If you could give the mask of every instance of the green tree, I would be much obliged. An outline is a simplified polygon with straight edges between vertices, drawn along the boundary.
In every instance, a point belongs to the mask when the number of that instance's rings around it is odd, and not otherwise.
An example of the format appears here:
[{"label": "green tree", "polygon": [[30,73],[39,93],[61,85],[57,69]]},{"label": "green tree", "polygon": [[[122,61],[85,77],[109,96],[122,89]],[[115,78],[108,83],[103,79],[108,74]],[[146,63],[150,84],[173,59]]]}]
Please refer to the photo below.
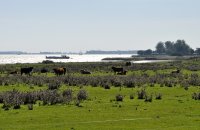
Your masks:
[{"label": "green tree", "polygon": [[174,43],[170,41],[167,41],[165,42],[166,54],[170,55],[173,54],[174,50]]},{"label": "green tree", "polygon": [[164,54],[165,52],[165,47],[163,42],[159,42],[156,46],[156,52],[159,54]]},{"label": "green tree", "polygon": [[138,50],[137,53],[139,55],[144,55],[144,51],[142,50]]},{"label": "green tree", "polygon": [[196,48],[195,53],[198,55],[200,55],[200,48]]},{"label": "green tree", "polygon": [[150,49],[146,50],[145,50],[144,54],[145,52],[145,55],[152,55],[153,51]]},{"label": "green tree", "polygon": [[146,49],[148,50],[141,50],[137,51],[137,54],[140,55],[152,55],[153,51],[150,49]]},{"label": "green tree", "polygon": [[174,48],[175,50],[174,55],[190,55],[191,53],[191,47],[190,49],[189,44],[188,46],[184,40],[177,40],[175,44],[174,43]]}]

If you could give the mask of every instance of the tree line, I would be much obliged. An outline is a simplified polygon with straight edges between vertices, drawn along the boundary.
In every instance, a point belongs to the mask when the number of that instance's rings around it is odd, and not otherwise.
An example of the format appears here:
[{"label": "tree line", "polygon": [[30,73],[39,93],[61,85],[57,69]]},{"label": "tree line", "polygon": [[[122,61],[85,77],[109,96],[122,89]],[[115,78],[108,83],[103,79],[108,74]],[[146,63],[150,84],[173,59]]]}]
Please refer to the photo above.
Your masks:
[{"label": "tree line", "polygon": [[195,54],[200,55],[200,48],[196,48],[196,50],[192,49],[184,40],[178,40],[175,42],[170,41],[162,42],[158,42],[155,48],[156,50],[154,51],[150,49],[144,50],[140,50],[136,53],[139,55],[165,55],[176,56],[193,55]]}]

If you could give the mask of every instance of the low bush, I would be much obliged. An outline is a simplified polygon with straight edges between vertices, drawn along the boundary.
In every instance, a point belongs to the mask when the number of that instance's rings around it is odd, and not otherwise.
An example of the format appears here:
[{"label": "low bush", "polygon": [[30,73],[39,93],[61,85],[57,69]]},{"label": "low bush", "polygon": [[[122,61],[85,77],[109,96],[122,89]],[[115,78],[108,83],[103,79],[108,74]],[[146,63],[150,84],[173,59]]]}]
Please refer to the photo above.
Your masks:
[{"label": "low bush", "polygon": [[162,95],[163,94],[160,93],[156,94],[156,98],[154,99],[161,100],[162,99]]},{"label": "low bush", "polygon": [[134,94],[130,94],[130,99],[134,99]]},{"label": "low bush", "polygon": [[33,104],[28,104],[28,110],[33,110]]},{"label": "low bush", "polygon": [[146,90],[144,88],[142,89],[141,90],[137,92],[138,96],[138,99],[145,99],[145,98],[147,94],[146,95]]},{"label": "low bush", "polygon": [[129,88],[134,88],[135,86],[135,82],[130,80],[129,80],[125,82],[124,85]]},{"label": "low bush", "polygon": [[53,61],[49,60],[43,60],[42,63],[45,64],[50,64],[55,63]]},{"label": "low bush", "polygon": [[48,85],[48,89],[51,90],[57,89],[62,85],[60,83],[56,82],[52,83],[49,83]]},{"label": "low bush", "polygon": [[80,92],[77,93],[77,98],[79,101],[86,100],[88,98],[88,94],[86,90],[82,89],[78,91]]},{"label": "low bush", "polygon": [[193,93],[192,95],[192,99],[196,100],[200,100],[200,92],[198,93]]},{"label": "low bush", "polygon": [[3,95],[4,94],[0,93],[0,103],[3,103]]},{"label": "low bush", "polygon": [[124,96],[120,94],[117,94],[116,97],[116,101],[123,101]]},{"label": "low bush", "polygon": [[68,103],[72,101],[73,99],[73,91],[70,89],[66,89],[68,90],[64,90],[62,94],[64,102]]},{"label": "low bush", "polygon": [[103,87],[106,89],[110,89],[111,88],[109,84],[105,84]]},{"label": "low bush", "polygon": [[145,95],[145,100],[143,101],[148,102],[152,102],[152,95]]}]

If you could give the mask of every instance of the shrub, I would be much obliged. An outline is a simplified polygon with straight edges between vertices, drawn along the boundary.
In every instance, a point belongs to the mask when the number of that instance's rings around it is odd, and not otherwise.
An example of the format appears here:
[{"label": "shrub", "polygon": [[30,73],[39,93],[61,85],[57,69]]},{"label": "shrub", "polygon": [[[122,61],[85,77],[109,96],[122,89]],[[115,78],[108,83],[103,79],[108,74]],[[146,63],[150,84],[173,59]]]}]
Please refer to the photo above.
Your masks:
[{"label": "shrub", "polygon": [[28,104],[28,110],[33,110],[33,104]]},{"label": "shrub", "polygon": [[117,94],[116,97],[116,101],[123,101],[123,97],[124,99],[123,95],[119,94]]},{"label": "shrub", "polygon": [[168,80],[165,81],[165,86],[169,87],[173,87],[172,81]]},{"label": "shrub", "polygon": [[161,100],[162,99],[162,95],[163,94],[160,93],[156,94],[156,98],[157,100]]},{"label": "shrub", "polygon": [[72,101],[73,97],[73,91],[70,89],[66,89],[68,90],[64,90],[63,93],[62,92],[64,102],[67,102],[68,103]]},{"label": "shrub", "polygon": [[100,84],[96,81],[92,80],[92,82],[90,83],[92,87],[96,87]]},{"label": "shrub", "polygon": [[138,96],[138,99],[145,99],[146,95],[146,93],[145,89],[141,89],[141,90],[137,92]]},{"label": "shrub", "polygon": [[43,105],[53,105],[59,103],[63,102],[62,101],[60,94],[58,94],[57,90],[43,90],[45,91],[40,91],[39,95],[39,99],[42,101],[43,101]]},{"label": "shrub", "polygon": [[27,93],[23,93],[23,100],[24,104],[35,104],[38,99],[37,94],[36,92],[25,92]]},{"label": "shrub", "polygon": [[13,109],[20,109],[20,104],[15,104],[13,107]]},{"label": "shrub", "polygon": [[152,102],[152,95],[148,96],[150,95],[145,95],[145,102]]},{"label": "shrub", "polygon": [[135,86],[135,82],[134,82],[130,80],[129,80],[127,81],[126,81],[124,85],[129,88],[134,88]]},{"label": "shrub", "polygon": [[112,85],[116,87],[118,87],[122,86],[122,85],[121,81],[117,80],[116,80],[112,82]]},{"label": "shrub", "polygon": [[77,93],[77,98],[79,101],[84,100],[86,100],[88,98],[88,94],[86,90],[82,89]]},{"label": "shrub", "polygon": [[45,64],[50,64],[55,63],[53,61],[49,60],[43,60],[42,63]]},{"label": "shrub", "polygon": [[5,92],[3,95],[3,103],[4,105],[2,106],[9,107],[13,106],[14,109],[19,109],[21,104],[23,103],[22,96],[22,94],[18,91],[14,89],[11,91]]},{"label": "shrub", "polygon": [[186,90],[190,89],[189,88],[189,83],[185,81],[183,81],[182,83],[181,81],[181,86]]},{"label": "shrub", "polygon": [[48,88],[50,90],[58,89],[61,85],[60,83],[56,82],[54,83],[49,83]]},{"label": "shrub", "polygon": [[196,100],[200,100],[200,93],[193,93],[192,95],[192,99]]},{"label": "shrub", "polygon": [[134,95],[132,94],[130,94],[130,99],[134,99]]},{"label": "shrub", "polygon": [[104,86],[105,89],[110,89],[111,88],[110,85],[106,84]]},{"label": "shrub", "polygon": [[80,104],[80,100],[75,100],[75,102],[74,102],[77,107],[82,107]]},{"label": "shrub", "polygon": [[2,108],[6,111],[9,110],[10,106],[3,104]]},{"label": "shrub", "polygon": [[0,93],[0,103],[3,103],[3,95],[4,94]]}]

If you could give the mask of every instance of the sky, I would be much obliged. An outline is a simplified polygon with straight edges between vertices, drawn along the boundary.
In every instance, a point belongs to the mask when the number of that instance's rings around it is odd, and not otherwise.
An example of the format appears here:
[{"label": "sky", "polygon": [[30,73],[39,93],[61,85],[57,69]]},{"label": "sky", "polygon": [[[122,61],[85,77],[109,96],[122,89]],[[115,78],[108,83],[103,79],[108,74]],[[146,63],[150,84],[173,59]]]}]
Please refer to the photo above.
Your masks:
[{"label": "sky", "polygon": [[0,0],[0,51],[17,51],[15,50],[30,52],[51,51],[74,52],[93,50],[136,50],[155,49],[156,44],[160,41],[175,41],[178,39],[183,39],[194,49],[200,46],[200,0]]}]

